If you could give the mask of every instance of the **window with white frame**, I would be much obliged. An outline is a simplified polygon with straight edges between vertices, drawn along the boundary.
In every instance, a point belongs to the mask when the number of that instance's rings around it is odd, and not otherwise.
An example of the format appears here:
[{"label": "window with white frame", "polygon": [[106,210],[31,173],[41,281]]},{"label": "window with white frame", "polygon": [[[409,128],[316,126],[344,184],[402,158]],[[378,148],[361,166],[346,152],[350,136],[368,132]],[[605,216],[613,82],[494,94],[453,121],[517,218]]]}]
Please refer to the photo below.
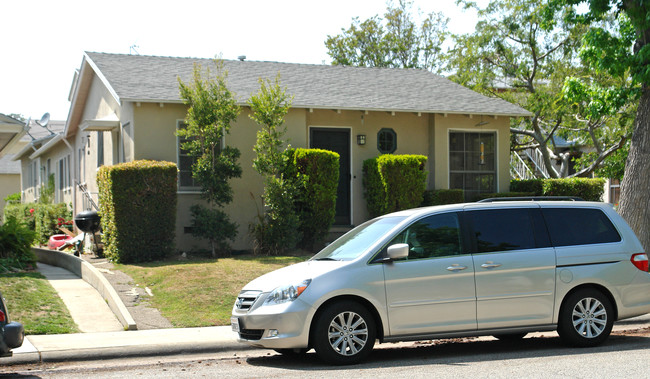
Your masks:
[{"label": "window with white frame", "polygon": [[104,136],[103,132],[99,131],[97,135],[97,167],[101,167],[104,163]]}]

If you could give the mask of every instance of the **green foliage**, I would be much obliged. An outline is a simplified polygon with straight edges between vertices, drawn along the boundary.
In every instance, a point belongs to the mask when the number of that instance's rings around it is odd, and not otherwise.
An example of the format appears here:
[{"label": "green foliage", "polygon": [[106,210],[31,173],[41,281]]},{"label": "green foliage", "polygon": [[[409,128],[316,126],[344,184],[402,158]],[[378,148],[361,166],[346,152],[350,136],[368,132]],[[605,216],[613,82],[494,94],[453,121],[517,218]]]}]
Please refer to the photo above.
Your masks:
[{"label": "green foliage", "polygon": [[50,174],[47,181],[47,184],[42,187],[40,191],[39,203],[46,204],[50,204],[54,201],[55,182],[55,178],[54,174]]},{"label": "green foliage", "polygon": [[5,205],[4,212],[4,219],[14,218],[28,229],[35,232],[35,242],[41,245],[47,244],[48,240],[52,235],[61,233],[59,227],[72,222],[72,215],[66,204],[62,203],[51,204],[37,203],[13,203]]},{"label": "green foliage", "polygon": [[592,179],[584,178],[566,178],[564,179],[548,179],[544,181],[544,196],[577,196],[588,201],[602,201],[602,197],[604,190],[605,179],[599,178]]},{"label": "green foliage", "polygon": [[23,224],[29,229],[33,231],[35,230],[35,218],[34,214],[39,206],[39,204],[33,203],[12,203],[6,205],[4,209],[4,220],[8,220],[11,216],[12,217],[16,218],[19,222]]},{"label": "green foliage", "polygon": [[424,169],[428,157],[417,155],[393,155],[388,154],[364,161],[364,195],[366,199],[370,217],[376,217],[380,215],[419,206],[423,201],[427,173]]},{"label": "green foliage", "polygon": [[51,236],[55,234],[62,234],[58,227],[63,226],[63,221],[71,221],[72,217],[71,212],[65,203],[58,203],[54,204],[39,204],[35,206],[34,219],[36,238],[36,242],[42,245],[46,244]]},{"label": "green foliage", "polygon": [[544,191],[544,179],[532,179],[522,180],[514,179],[510,181],[510,191],[515,192],[521,192],[530,193],[534,196],[542,196]]},{"label": "green foliage", "polygon": [[262,127],[257,133],[257,139],[253,149],[256,155],[253,161],[253,166],[257,172],[263,175],[279,177],[284,169],[286,158],[283,147],[284,143],[282,139],[286,133],[285,117],[291,106],[293,97],[286,94],[286,88],[281,87],[279,74],[273,81],[259,79],[260,89],[257,94],[250,97],[248,103],[253,113],[249,117]]},{"label": "green foliage", "polygon": [[286,175],[296,180],[297,190],[297,200],[295,205],[300,223],[299,232],[302,237],[299,246],[306,250],[313,251],[324,239],[334,221],[335,216],[337,192],[339,176],[339,153],[318,149],[297,149],[290,153],[288,172],[295,172],[294,176]]},{"label": "green foliage", "polygon": [[[222,207],[233,200],[232,189],[228,181],[232,178],[241,177],[242,171],[237,161],[240,156],[240,150],[230,146],[222,147],[224,136],[229,133],[231,123],[235,121],[240,111],[235,95],[227,88],[226,81],[227,75],[221,62],[217,61],[217,75],[212,79],[209,68],[204,79],[200,64],[194,67],[192,82],[187,84],[178,79],[181,99],[188,107],[186,128],[178,130],[177,135],[187,140],[182,147],[188,150],[190,156],[196,160],[192,167],[192,175],[201,188],[203,197],[211,206]],[[236,235],[236,229],[223,211],[217,209],[211,210],[196,206],[192,214],[211,226],[220,230],[219,232],[204,227],[195,227],[193,236],[208,239],[212,246],[212,253],[216,258],[216,249],[223,250],[227,248],[227,239],[233,240]],[[192,224],[198,226],[200,222],[195,219]],[[228,235],[224,233],[234,231],[235,233]]]},{"label": "green foliage", "polygon": [[7,204],[11,204],[20,203],[21,199],[21,193],[19,192],[17,193],[15,193],[11,194],[4,198],[4,200]]},{"label": "green foliage", "polygon": [[284,118],[291,107],[292,97],[286,94],[286,88],[281,87],[279,75],[273,81],[260,79],[260,90],[248,100],[252,113],[249,117],[262,127],[257,131],[257,139],[253,149],[257,155],[253,161],[253,168],[264,177],[264,193],[262,197],[264,212],[258,212],[257,223],[251,225],[250,230],[254,240],[254,252],[269,255],[278,255],[287,250],[294,248],[300,238],[299,231],[300,222],[294,207],[294,202],[297,196],[297,187],[295,181],[287,178],[283,173],[287,168],[287,162],[288,156],[283,149],[284,143],[283,139],[286,129]]},{"label": "green foliage", "polygon": [[602,197],[604,190],[605,179],[599,178],[565,178],[561,179],[542,179],[520,180],[511,180],[510,185],[510,190],[514,192],[527,193],[522,196],[576,196],[588,201],[602,201]]},{"label": "green foliage", "polygon": [[531,192],[503,192],[499,193],[485,193],[477,194],[471,201],[477,201],[485,199],[494,198],[499,198],[522,197],[528,197],[535,196],[535,194]]},{"label": "green foliage", "polygon": [[353,19],[351,26],[347,30],[342,29],[341,34],[333,36],[328,35],[325,45],[334,65],[382,67],[422,68],[436,72],[440,71],[440,64],[442,56],[442,46],[446,38],[446,27],[449,20],[441,13],[429,13],[418,26],[411,13],[412,1],[408,0],[400,0],[398,5],[394,6],[388,5],[383,19],[377,15],[361,22],[358,17]]},{"label": "green foliage", "polygon": [[[629,75],[618,75],[590,70],[583,65],[580,59],[585,59],[584,54],[579,54],[583,38],[589,35],[588,28],[576,21],[576,11],[567,4],[549,7],[554,0],[492,0],[484,9],[478,9],[479,21],[473,34],[454,36],[455,46],[450,52],[448,70],[456,72],[451,79],[489,96],[498,97],[519,105],[533,113],[532,117],[512,121],[513,134],[511,149],[539,148],[544,157],[543,162],[551,177],[568,177],[570,154],[554,143],[556,136],[581,146],[593,147],[594,153],[585,155],[576,163],[577,173],[570,176],[588,176],[600,167],[618,149],[622,148],[631,131],[630,104],[634,101],[628,90],[619,90],[629,82]],[[610,18],[603,21],[603,28],[616,27],[618,20]],[[467,7],[477,7],[473,1],[459,1]],[[562,164],[560,171],[554,166],[559,160]]]},{"label": "green foliage", "polygon": [[97,181],[99,190],[101,222],[105,247],[104,255],[115,262],[143,262],[162,259],[174,250],[177,197],[177,168],[174,163],[142,160],[110,166],[103,166],[98,170]]},{"label": "green foliage", "polygon": [[216,61],[218,74],[211,79],[210,70],[206,70],[206,78],[203,79],[201,65],[195,65],[191,84],[184,84],[179,77],[180,98],[188,107],[186,119],[187,127],[177,131],[177,135],[188,140],[182,145],[196,161],[192,168],[193,178],[198,182],[202,189],[202,195],[209,203],[221,206],[232,201],[232,190],[228,183],[229,178],[241,177],[241,168],[236,162],[240,155],[239,149],[231,147],[222,148],[223,137],[229,133],[231,123],[236,120],[240,110],[234,94],[227,89],[226,82],[227,74],[220,63]]},{"label": "green foliage", "polygon": [[437,190],[429,190],[424,192],[422,206],[429,206],[451,204],[461,203],[465,202],[464,198],[464,194],[462,189],[439,189]]},{"label": "green foliage", "polygon": [[229,246],[225,241],[230,240],[234,240],[237,234],[237,224],[230,221],[227,214],[222,209],[214,209],[195,204],[190,209],[193,221],[192,224],[192,235],[196,237],[209,239],[212,247],[213,256],[219,255],[217,252],[221,253],[220,255],[225,255],[224,253],[228,252]]},{"label": "green foliage", "polygon": [[30,269],[35,267],[36,263],[36,258],[31,249],[32,244],[36,234],[14,217],[10,215],[0,227],[0,271],[7,271],[11,269]]}]

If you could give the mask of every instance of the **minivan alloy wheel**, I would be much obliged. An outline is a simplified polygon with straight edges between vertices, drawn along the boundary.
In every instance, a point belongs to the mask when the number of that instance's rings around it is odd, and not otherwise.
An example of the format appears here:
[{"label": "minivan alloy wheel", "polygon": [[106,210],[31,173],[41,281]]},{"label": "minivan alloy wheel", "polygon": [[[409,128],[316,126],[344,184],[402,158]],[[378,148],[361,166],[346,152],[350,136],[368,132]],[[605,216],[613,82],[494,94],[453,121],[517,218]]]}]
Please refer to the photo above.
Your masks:
[{"label": "minivan alloy wheel", "polygon": [[340,354],[345,356],[354,355],[364,348],[368,340],[368,328],[364,318],[353,312],[344,312],[337,315],[331,322],[329,326],[328,334],[329,343],[333,350]]},{"label": "minivan alloy wheel", "polygon": [[336,364],[353,364],[358,362],[369,355],[373,348],[376,337],[375,320],[367,308],[354,301],[345,300],[327,305],[319,313],[312,331],[312,342],[318,356],[326,362]]},{"label": "minivan alloy wheel", "polygon": [[558,332],[563,341],[568,344],[574,346],[585,347],[596,346],[603,342],[610,334],[615,316],[614,310],[608,297],[604,295],[601,291],[591,288],[583,288],[573,293],[566,298],[560,312],[558,323]]},{"label": "minivan alloy wheel", "polygon": [[573,325],[576,331],[585,338],[595,338],[602,334],[607,325],[607,313],[603,304],[595,298],[584,298],[576,304],[573,310]]}]

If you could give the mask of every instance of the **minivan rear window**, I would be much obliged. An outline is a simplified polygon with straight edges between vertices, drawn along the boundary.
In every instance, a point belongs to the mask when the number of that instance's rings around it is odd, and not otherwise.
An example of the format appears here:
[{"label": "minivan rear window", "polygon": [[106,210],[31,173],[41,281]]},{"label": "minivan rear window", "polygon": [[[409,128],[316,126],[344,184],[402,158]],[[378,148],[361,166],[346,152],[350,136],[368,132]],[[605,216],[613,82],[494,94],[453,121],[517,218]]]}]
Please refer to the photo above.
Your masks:
[{"label": "minivan rear window", "polygon": [[552,244],[557,247],[564,246],[617,242],[621,241],[621,237],[609,218],[600,209],[580,208],[543,208],[542,211],[544,217],[549,231]]}]

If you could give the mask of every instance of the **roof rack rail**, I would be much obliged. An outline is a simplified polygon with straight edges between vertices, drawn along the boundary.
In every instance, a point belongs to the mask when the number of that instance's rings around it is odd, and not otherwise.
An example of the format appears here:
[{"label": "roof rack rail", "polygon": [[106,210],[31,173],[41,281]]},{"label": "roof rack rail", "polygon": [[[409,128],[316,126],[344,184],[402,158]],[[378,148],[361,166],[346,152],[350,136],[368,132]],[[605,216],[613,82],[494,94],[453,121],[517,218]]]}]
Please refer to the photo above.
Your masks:
[{"label": "roof rack rail", "polygon": [[480,203],[485,203],[501,201],[583,201],[585,200],[579,197],[569,196],[531,196],[527,197],[502,197],[488,198],[476,201]]}]

